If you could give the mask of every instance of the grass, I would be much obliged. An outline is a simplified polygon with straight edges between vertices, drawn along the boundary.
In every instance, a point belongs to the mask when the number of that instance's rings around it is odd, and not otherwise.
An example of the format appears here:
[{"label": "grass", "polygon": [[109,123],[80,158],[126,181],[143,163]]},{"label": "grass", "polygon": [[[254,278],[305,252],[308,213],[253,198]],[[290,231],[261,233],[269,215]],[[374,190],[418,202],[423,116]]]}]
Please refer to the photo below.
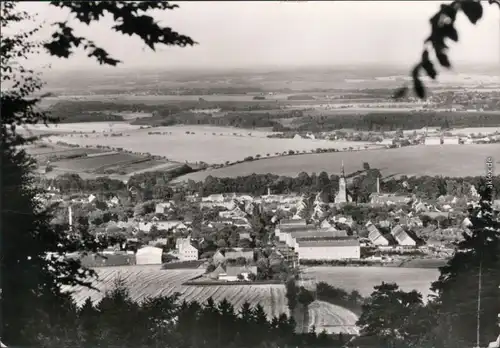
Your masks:
[{"label": "grass", "polygon": [[142,158],[141,156],[123,153],[116,153],[105,155],[92,157],[64,160],[51,163],[56,167],[72,171],[89,171],[91,172],[99,169],[111,167],[122,166],[141,160]]},{"label": "grass", "polygon": [[189,174],[178,179],[177,181],[191,179],[196,181],[203,180],[210,175],[216,177],[233,177],[249,175],[253,173],[260,174],[270,173],[287,176],[296,176],[302,171],[319,173],[325,171],[330,174],[338,173],[343,160],[346,172],[353,172],[361,169],[364,162],[368,162],[371,167],[379,169],[384,177],[405,175],[409,176],[440,175],[453,177],[476,176],[481,176],[485,174],[485,157],[500,154],[500,144],[479,144],[477,145],[457,145],[427,146],[423,145],[393,149],[384,149],[363,151],[311,154],[274,158],[242,163],[220,169],[210,170]]},{"label": "grass", "polygon": [[100,292],[82,287],[64,288],[68,290],[75,290],[73,296],[76,302],[80,305],[89,297],[96,302],[102,298],[106,290],[111,290],[115,281],[120,278],[124,280],[126,286],[129,290],[132,300],[141,301],[148,297],[161,296],[161,295],[170,296],[177,292],[180,293],[180,300],[205,302],[211,296],[217,303],[226,297],[237,310],[246,300],[252,305],[261,304],[269,318],[288,312],[286,304],[285,289],[284,285],[246,285],[224,286],[191,286],[182,284],[191,279],[204,273],[204,269],[189,269],[161,270],[161,266],[132,266],[99,268],[95,270],[100,278],[92,283]]},{"label": "grass", "polygon": [[304,269],[304,277],[311,277],[318,282],[325,282],[333,286],[341,288],[348,291],[357,290],[364,297],[370,296],[373,291],[373,287],[382,283],[380,282],[395,282],[405,291],[417,290],[422,294],[425,299],[430,292],[429,288],[432,282],[438,279],[439,273],[437,269],[382,267],[338,267],[318,266]]},{"label": "grass", "polygon": [[358,334],[358,329],[355,325],[358,318],[356,314],[345,308],[323,301],[315,301],[309,305],[309,331],[314,325],[317,332],[321,332],[324,330],[330,334],[346,333],[351,334]]},{"label": "grass", "polygon": [[[101,134],[90,134],[86,137],[57,136],[52,138],[83,146],[99,144],[116,148],[123,148],[134,152],[147,153],[154,155],[165,156],[172,161],[183,162],[187,161],[192,163],[202,161],[211,164],[215,163],[219,164],[241,160],[246,157],[259,155],[265,158],[267,154],[274,156],[276,152],[282,153],[289,150],[300,151],[309,151],[319,148],[336,148],[361,147],[370,144],[363,142],[337,142],[325,140],[267,138],[268,132],[257,130],[249,130],[226,127],[194,126],[175,126],[171,127],[159,127],[152,129],[146,129],[130,131],[123,137],[106,137]],[[148,135],[149,132],[169,133]]]}]

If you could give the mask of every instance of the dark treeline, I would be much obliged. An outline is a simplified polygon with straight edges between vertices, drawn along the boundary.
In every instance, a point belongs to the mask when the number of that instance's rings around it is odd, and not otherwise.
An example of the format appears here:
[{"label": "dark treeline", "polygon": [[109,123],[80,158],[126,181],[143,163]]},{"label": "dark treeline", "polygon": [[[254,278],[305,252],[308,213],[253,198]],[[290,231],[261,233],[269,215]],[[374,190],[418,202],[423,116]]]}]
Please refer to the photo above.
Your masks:
[{"label": "dark treeline", "polygon": [[276,131],[310,131],[314,132],[329,131],[345,128],[366,131],[394,131],[400,129],[406,130],[419,129],[426,127],[440,127],[446,129],[459,127],[491,127],[500,125],[500,114],[487,114],[479,112],[472,113],[466,112],[460,113],[454,112],[438,112],[431,111],[427,112],[388,112],[370,113],[362,115],[355,115],[351,114],[347,115],[321,116],[310,116],[299,119],[293,121],[294,127],[289,129],[281,127]]},{"label": "dark treeline", "polygon": [[205,113],[181,112],[168,115],[157,113],[152,117],[142,118],[136,120],[131,124],[141,125],[164,126],[169,126],[178,124],[193,125],[204,125],[225,126],[243,128],[258,128],[267,127],[280,128],[280,123],[276,120],[286,118],[301,117],[304,111],[298,110],[282,111],[270,113],[264,111],[258,112],[247,113],[243,111],[230,113],[215,118],[211,113]]},{"label": "dark treeline", "polygon": [[[158,121],[158,124],[162,120],[167,123],[177,119],[177,117],[169,118],[176,114],[182,113],[186,117],[190,109],[220,109],[225,112],[268,110],[272,110],[277,108],[276,102],[272,101],[253,102],[227,101],[207,101],[201,98],[199,100],[185,101],[174,101],[168,104],[150,104],[138,103],[130,104],[114,102],[92,101],[69,101],[59,102],[49,108],[50,116],[64,123],[73,122],[84,122],[109,121],[109,117],[121,117],[112,113],[129,112],[140,112],[151,113],[153,117],[145,117],[153,121]],[[79,121],[72,121],[75,119]]]},{"label": "dark treeline", "polygon": [[[222,193],[243,193],[255,195],[266,195],[269,188],[273,194],[306,193],[323,192],[332,201],[338,189],[339,176],[322,172],[318,174],[302,172],[296,177],[281,176],[273,174],[255,174],[232,178],[228,177],[224,178],[209,176],[203,181],[196,182],[190,179],[184,185],[184,193],[198,193],[204,196]],[[123,191],[131,190],[139,194],[145,199],[170,199],[175,192],[167,183],[173,179],[193,170],[188,166],[183,166],[169,172],[148,172],[135,175],[130,178],[127,185],[120,181],[102,177],[95,179],[82,179],[78,174],[65,174],[52,179],[41,179],[40,182],[45,189],[52,185],[65,193],[87,192],[91,193]],[[471,177],[455,178],[435,176],[408,177],[403,176],[399,178],[380,179],[380,188],[382,193],[391,193],[405,195],[415,195],[419,198],[426,199],[435,199],[443,195],[450,195],[459,197],[469,195],[473,184],[477,189],[484,177]],[[361,203],[368,200],[370,194],[376,191],[376,178],[381,177],[378,169],[368,169],[354,173],[357,174],[348,186],[349,191],[355,200]],[[492,181],[495,198],[500,198],[500,176],[493,176]]]},{"label": "dark treeline", "polygon": [[317,334],[313,332],[302,334],[295,333],[296,324],[293,319],[284,314],[269,321],[262,306],[258,305],[253,307],[248,303],[243,304],[242,309],[236,310],[226,299],[216,304],[211,298],[204,304],[193,302],[179,302],[178,294],[168,297],[157,297],[138,303],[132,300],[122,282],[118,281],[112,291],[108,292],[100,302],[93,304],[89,297],[80,309],[73,305],[70,298],[66,298],[68,305],[57,310],[52,308],[50,320],[35,322],[30,329],[37,333],[37,347],[159,347],[194,348],[211,347],[228,348],[245,347],[249,348],[266,347],[341,347],[341,342],[323,333]]},{"label": "dark treeline", "polygon": [[[255,174],[232,178],[221,178],[209,176],[202,182],[188,181],[187,186],[189,190],[206,195],[221,193],[244,193],[258,195],[266,194],[269,186],[273,194],[323,192],[334,194],[338,188],[339,176],[322,172],[318,175],[314,173],[310,174],[303,172],[296,177],[279,176],[274,174]],[[442,195],[464,196],[470,193],[471,184],[477,188],[483,178],[477,177],[454,178],[434,176],[409,177],[403,176],[399,178],[380,179],[380,188],[383,193],[408,194],[416,193],[417,197],[435,199]],[[366,193],[376,192],[377,169],[370,169],[354,178],[351,189],[359,190],[360,199]],[[500,197],[500,176],[494,176],[492,180],[496,197]]]}]

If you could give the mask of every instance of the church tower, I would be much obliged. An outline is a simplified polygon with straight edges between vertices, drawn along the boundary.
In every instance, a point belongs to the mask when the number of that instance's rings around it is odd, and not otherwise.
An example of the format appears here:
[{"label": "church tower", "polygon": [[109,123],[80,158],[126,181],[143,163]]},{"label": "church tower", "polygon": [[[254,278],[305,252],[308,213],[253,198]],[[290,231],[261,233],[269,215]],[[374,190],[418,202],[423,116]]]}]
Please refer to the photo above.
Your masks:
[{"label": "church tower", "polygon": [[349,200],[347,200],[346,182],[345,178],[344,165],[342,160],[341,174],[339,180],[339,186],[337,195],[335,199],[335,203],[345,203]]}]

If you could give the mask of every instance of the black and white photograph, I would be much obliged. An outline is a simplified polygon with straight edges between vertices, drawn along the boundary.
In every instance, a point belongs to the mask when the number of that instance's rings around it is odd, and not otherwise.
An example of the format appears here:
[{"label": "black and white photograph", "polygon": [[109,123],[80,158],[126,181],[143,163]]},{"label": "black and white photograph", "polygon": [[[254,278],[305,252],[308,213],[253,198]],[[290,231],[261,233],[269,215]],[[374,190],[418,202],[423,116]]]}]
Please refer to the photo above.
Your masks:
[{"label": "black and white photograph", "polygon": [[0,348],[500,348],[500,0],[360,1],[235,1],[2,1],[0,5],[1,86],[0,237]]}]

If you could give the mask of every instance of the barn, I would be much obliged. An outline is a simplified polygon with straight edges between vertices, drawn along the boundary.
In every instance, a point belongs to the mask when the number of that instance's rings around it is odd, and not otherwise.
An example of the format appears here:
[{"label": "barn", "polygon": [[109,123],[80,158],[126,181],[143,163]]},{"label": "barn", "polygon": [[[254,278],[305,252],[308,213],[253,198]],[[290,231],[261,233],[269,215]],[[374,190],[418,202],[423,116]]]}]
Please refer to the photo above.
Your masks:
[{"label": "barn", "polygon": [[360,258],[360,245],[359,240],[348,237],[348,238],[315,239],[308,240],[304,239],[299,239],[297,242],[298,246],[297,247],[298,256],[299,260],[335,260],[358,259]]},{"label": "barn", "polygon": [[138,249],[136,255],[136,264],[139,265],[152,265],[156,264],[161,265],[162,263],[162,256],[163,250],[160,248],[155,247],[151,246],[145,246],[145,247]]}]

